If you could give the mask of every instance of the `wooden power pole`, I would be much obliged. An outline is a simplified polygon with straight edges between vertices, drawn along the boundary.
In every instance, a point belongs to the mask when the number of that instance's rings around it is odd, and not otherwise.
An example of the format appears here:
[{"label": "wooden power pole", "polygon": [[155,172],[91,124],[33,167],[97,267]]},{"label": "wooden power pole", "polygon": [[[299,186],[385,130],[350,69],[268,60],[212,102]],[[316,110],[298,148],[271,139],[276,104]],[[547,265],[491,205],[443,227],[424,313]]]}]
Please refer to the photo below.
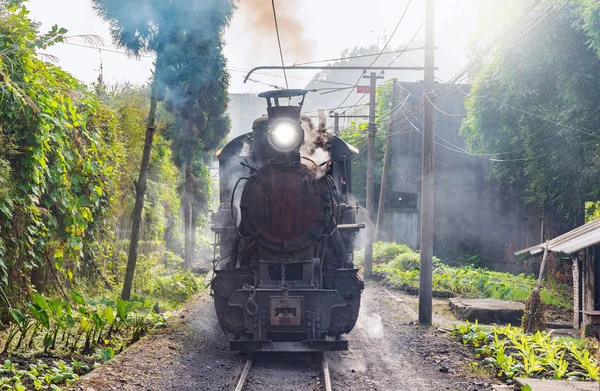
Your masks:
[{"label": "wooden power pole", "polygon": [[338,113],[334,113],[334,133],[337,137],[338,136],[340,135],[339,122],[339,115]]},{"label": "wooden power pole", "polygon": [[[384,158],[379,200],[378,207],[376,230],[376,239],[381,241],[381,229],[383,222],[383,218],[387,193],[387,180],[389,165],[389,158],[391,146],[391,140],[390,131],[394,122],[391,117],[388,133],[386,136],[386,140],[384,154]],[[392,107],[398,104],[398,97],[397,80],[394,78],[392,86]]]},{"label": "wooden power pole", "polygon": [[422,157],[422,180],[420,214],[420,273],[418,317],[419,323],[428,325],[432,324],[432,259],[433,255],[434,205],[434,125],[433,120],[434,78],[434,53],[435,47],[434,40],[435,28],[434,30],[435,0],[426,0],[425,60],[423,101],[424,105],[423,132]]},{"label": "wooden power pole", "polygon": [[375,156],[375,137],[377,130],[377,126],[375,121],[376,105],[376,80],[384,77],[378,76],[375,72],[371,72],[369,76],[363,76],[370,79],[370,87],[369,91],[370,95],[369,112],[368,139],[368,145],[367,149],[368,155],[367,159],[366,198],[367,219],[371,222],[367,232],[367,243],[365,248],[364,267],[364,277],[369,278],[372,274],[372,264],[374,229],[373,225],[374,205],[374,178]]}]

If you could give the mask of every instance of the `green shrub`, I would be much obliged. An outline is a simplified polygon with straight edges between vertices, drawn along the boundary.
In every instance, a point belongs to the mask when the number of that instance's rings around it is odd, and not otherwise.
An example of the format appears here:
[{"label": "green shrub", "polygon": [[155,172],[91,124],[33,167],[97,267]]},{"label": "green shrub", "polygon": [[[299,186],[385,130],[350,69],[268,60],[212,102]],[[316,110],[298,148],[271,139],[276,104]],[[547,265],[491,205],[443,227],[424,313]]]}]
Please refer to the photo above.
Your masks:
[{"label": "green shrub", "polygon": [[598,360],[588,348],[586,342],[579,340],[575,342],[565,338],[553,337],[550,333],[538,331],[534,334],[525,334],[522,329],[510,325],[502,327],[485,328],[468,322],[464,325],[454,326],[451,334],[464,344],[472,346],[477,357],[483,360],[483,364],[495,369],[498,377],[514,379],[515,376],[538,377],[559,380],[563,379],[574,380],[598,380],[599,372]]},{"label": "green shrub", "polygon": [[373,253],[373,258],[376,262],[381,263],[386,263],[396,258],[398,255],[408,253],[413,253],[413,250],[407,245],[399,243],[393,242],[384,242],[380,241],[374,244]]},{"label": "green shrub", "polygon": [[167,268],[181,268],[184,262],[183,259],[179,256],[170,251],[166,250],[168,251],[165,251],[163,256],[164,266]]},{"label": "green shrub", "polygon": [[[433,262],[433,289],[447,291],[455,294],[470,297],[484,297],[525,302],[538,281],[531,275],[527,277],[523,274],[516,275],[470,266],[452,267],[441,262],[438,258],[434,257]],[[374,271],[383,275],[389,283],[397,287],[409,286],[418,288],[419,280],[420,253],[405,245],[394,243],[377,242],[374,246]],[[571,290],[564,286],[550,281],[547,289],[542,289],[541,296],[544,303],[571,309],[572,303]]]},{"label": "green shrub", "polygon": [[192,271],[180,269],[173,274],[158,276],[151,280],[148,292],[150,297],[158,298],[162,301],[166,301],[170,306],[175,307],[184,303],[193,295],[201,290],[203,286],[199,278]]}]

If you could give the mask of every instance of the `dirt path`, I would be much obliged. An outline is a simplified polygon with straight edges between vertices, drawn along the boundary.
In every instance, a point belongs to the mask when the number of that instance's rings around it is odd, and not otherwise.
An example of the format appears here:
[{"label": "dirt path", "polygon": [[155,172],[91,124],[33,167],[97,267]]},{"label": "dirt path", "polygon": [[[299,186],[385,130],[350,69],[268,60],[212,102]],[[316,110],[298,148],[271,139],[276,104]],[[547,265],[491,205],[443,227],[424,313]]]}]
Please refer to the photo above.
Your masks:
[{"label": "dirt path", "polygon": [[[362,390],[492,390],[489,378],[468,369],[467,365],[472,359],[471,353],[465,348],[451,341],[438,329],[416,326],[415,299],[398,293],[393,293],[376,285],[365,288],[359,323],[349,336],[350,350],[345,352],[328,353],[333,384],[336,391]],[[227,340],[217,323],[210,296],[202,295],[193,298],[181,315],[170,320],[168,328],[155,332],[113,359],[84,377],[71,389],[81,391],[134,390],[232,390],[245,360],[243,355],[229,351]],[[295,354],[279,354],[257,357],[247,385],[246,390],[303,391],[320,390],[320,376],[309,355]]]}]

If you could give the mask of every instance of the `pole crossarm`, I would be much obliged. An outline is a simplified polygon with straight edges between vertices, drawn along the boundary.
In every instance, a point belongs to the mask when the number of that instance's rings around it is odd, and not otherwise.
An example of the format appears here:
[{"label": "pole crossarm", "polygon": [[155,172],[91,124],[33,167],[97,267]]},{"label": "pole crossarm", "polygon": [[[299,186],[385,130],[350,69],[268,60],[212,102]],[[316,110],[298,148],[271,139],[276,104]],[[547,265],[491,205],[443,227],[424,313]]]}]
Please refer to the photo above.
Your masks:
[{"label": "pole crossarm", "polygon": [[[339,118],[368,118],[371,116],[367,115],[337,115],[338,119]],[[334,118],[337,116],[335,115],[331,115],[328,117],[333,118]]]},{"label": "pole crossarm", "polygon": [[383,70],[381,71],[389,70],[391,71],[396,70],[419,71],[424,71],[426,68],[417,66],[415,67],[402,67],[394,66],[396,67],[378,66],[261,66],[251,69],[247,74],[244,79],[245,84],[249,78],[255,71],[264,70],[364,70],[362,71],[371,70]]}]

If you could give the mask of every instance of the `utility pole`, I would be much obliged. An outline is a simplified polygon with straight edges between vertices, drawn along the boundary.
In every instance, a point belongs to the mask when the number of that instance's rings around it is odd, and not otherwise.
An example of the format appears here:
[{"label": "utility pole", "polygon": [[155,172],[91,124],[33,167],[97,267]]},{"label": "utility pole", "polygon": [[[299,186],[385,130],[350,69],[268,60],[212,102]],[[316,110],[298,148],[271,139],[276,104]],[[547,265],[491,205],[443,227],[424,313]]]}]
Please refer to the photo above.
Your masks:
[{"label": "utility pole", "polygon": [[[390,122],[388,133],[386,136],[386,140],[384,154],[384,158],[382,175],[378,208],[376,230],[376,239],[381,241],[381,229],[383,221],[383,217],[385,206],[385,202],[387,194],[387,180],[389,164],[389,157],[391,145],[391,139],[390,132],[393,122],[393,117]],[[392,107],[398,104],[398,100],[397,79],[394,79],[392,86]]]},{"label": "utility pole", "polygon": [[339,115],[336,111],[336,113],[334,113],[334,133],[337,137],[338,136],[340,135],[339,122]]},{"label": "utility pole", "polygon": [[343,114],[341,115],[337,113],[333,113],[333,115],[332,116],[330,112],[329,118],[334,118],[334,133],[337,137],[338,136],[340,135],[341,131],[339,127],[339,119],[342,118],[346,119],[350,118],[363,119],[369,118],[369,116],[363,115],[345,115]]},{"label": "utility pole", "polygon": [[433,117],[434,113],[432,100],[434,99],[434,56],[435,46],[434,39],[435,31],[434,27],[435,7],[435,0],[426,0],[425,33],[425,53],[424,88],[423,99],[424,107],[423,130],[422,159],[422,180],[420,214],[420,272],[418,317],[421,324],[431,325],[432,321],[432,259],[433,255],[434,203],[434,128]]},{"label": "utility pole", "polygon": [[369,114],[368,137],[367,177],[366,182],[367,187],[366,192],[366,206],[368,219],[371,223],[367,233],[367,243],[365,248],[364,267],[364,278],[370,278],[372,274],[373,236],[374,238],[373,225],[374,199],[374,178],[375,156],[375,137],[377,129],[375,120],[376,106],[376,79],[383,79],[383,76],[377,76],[376,72],[371,72],[369,76],[362,76],[370,79],[370,97]]}]

